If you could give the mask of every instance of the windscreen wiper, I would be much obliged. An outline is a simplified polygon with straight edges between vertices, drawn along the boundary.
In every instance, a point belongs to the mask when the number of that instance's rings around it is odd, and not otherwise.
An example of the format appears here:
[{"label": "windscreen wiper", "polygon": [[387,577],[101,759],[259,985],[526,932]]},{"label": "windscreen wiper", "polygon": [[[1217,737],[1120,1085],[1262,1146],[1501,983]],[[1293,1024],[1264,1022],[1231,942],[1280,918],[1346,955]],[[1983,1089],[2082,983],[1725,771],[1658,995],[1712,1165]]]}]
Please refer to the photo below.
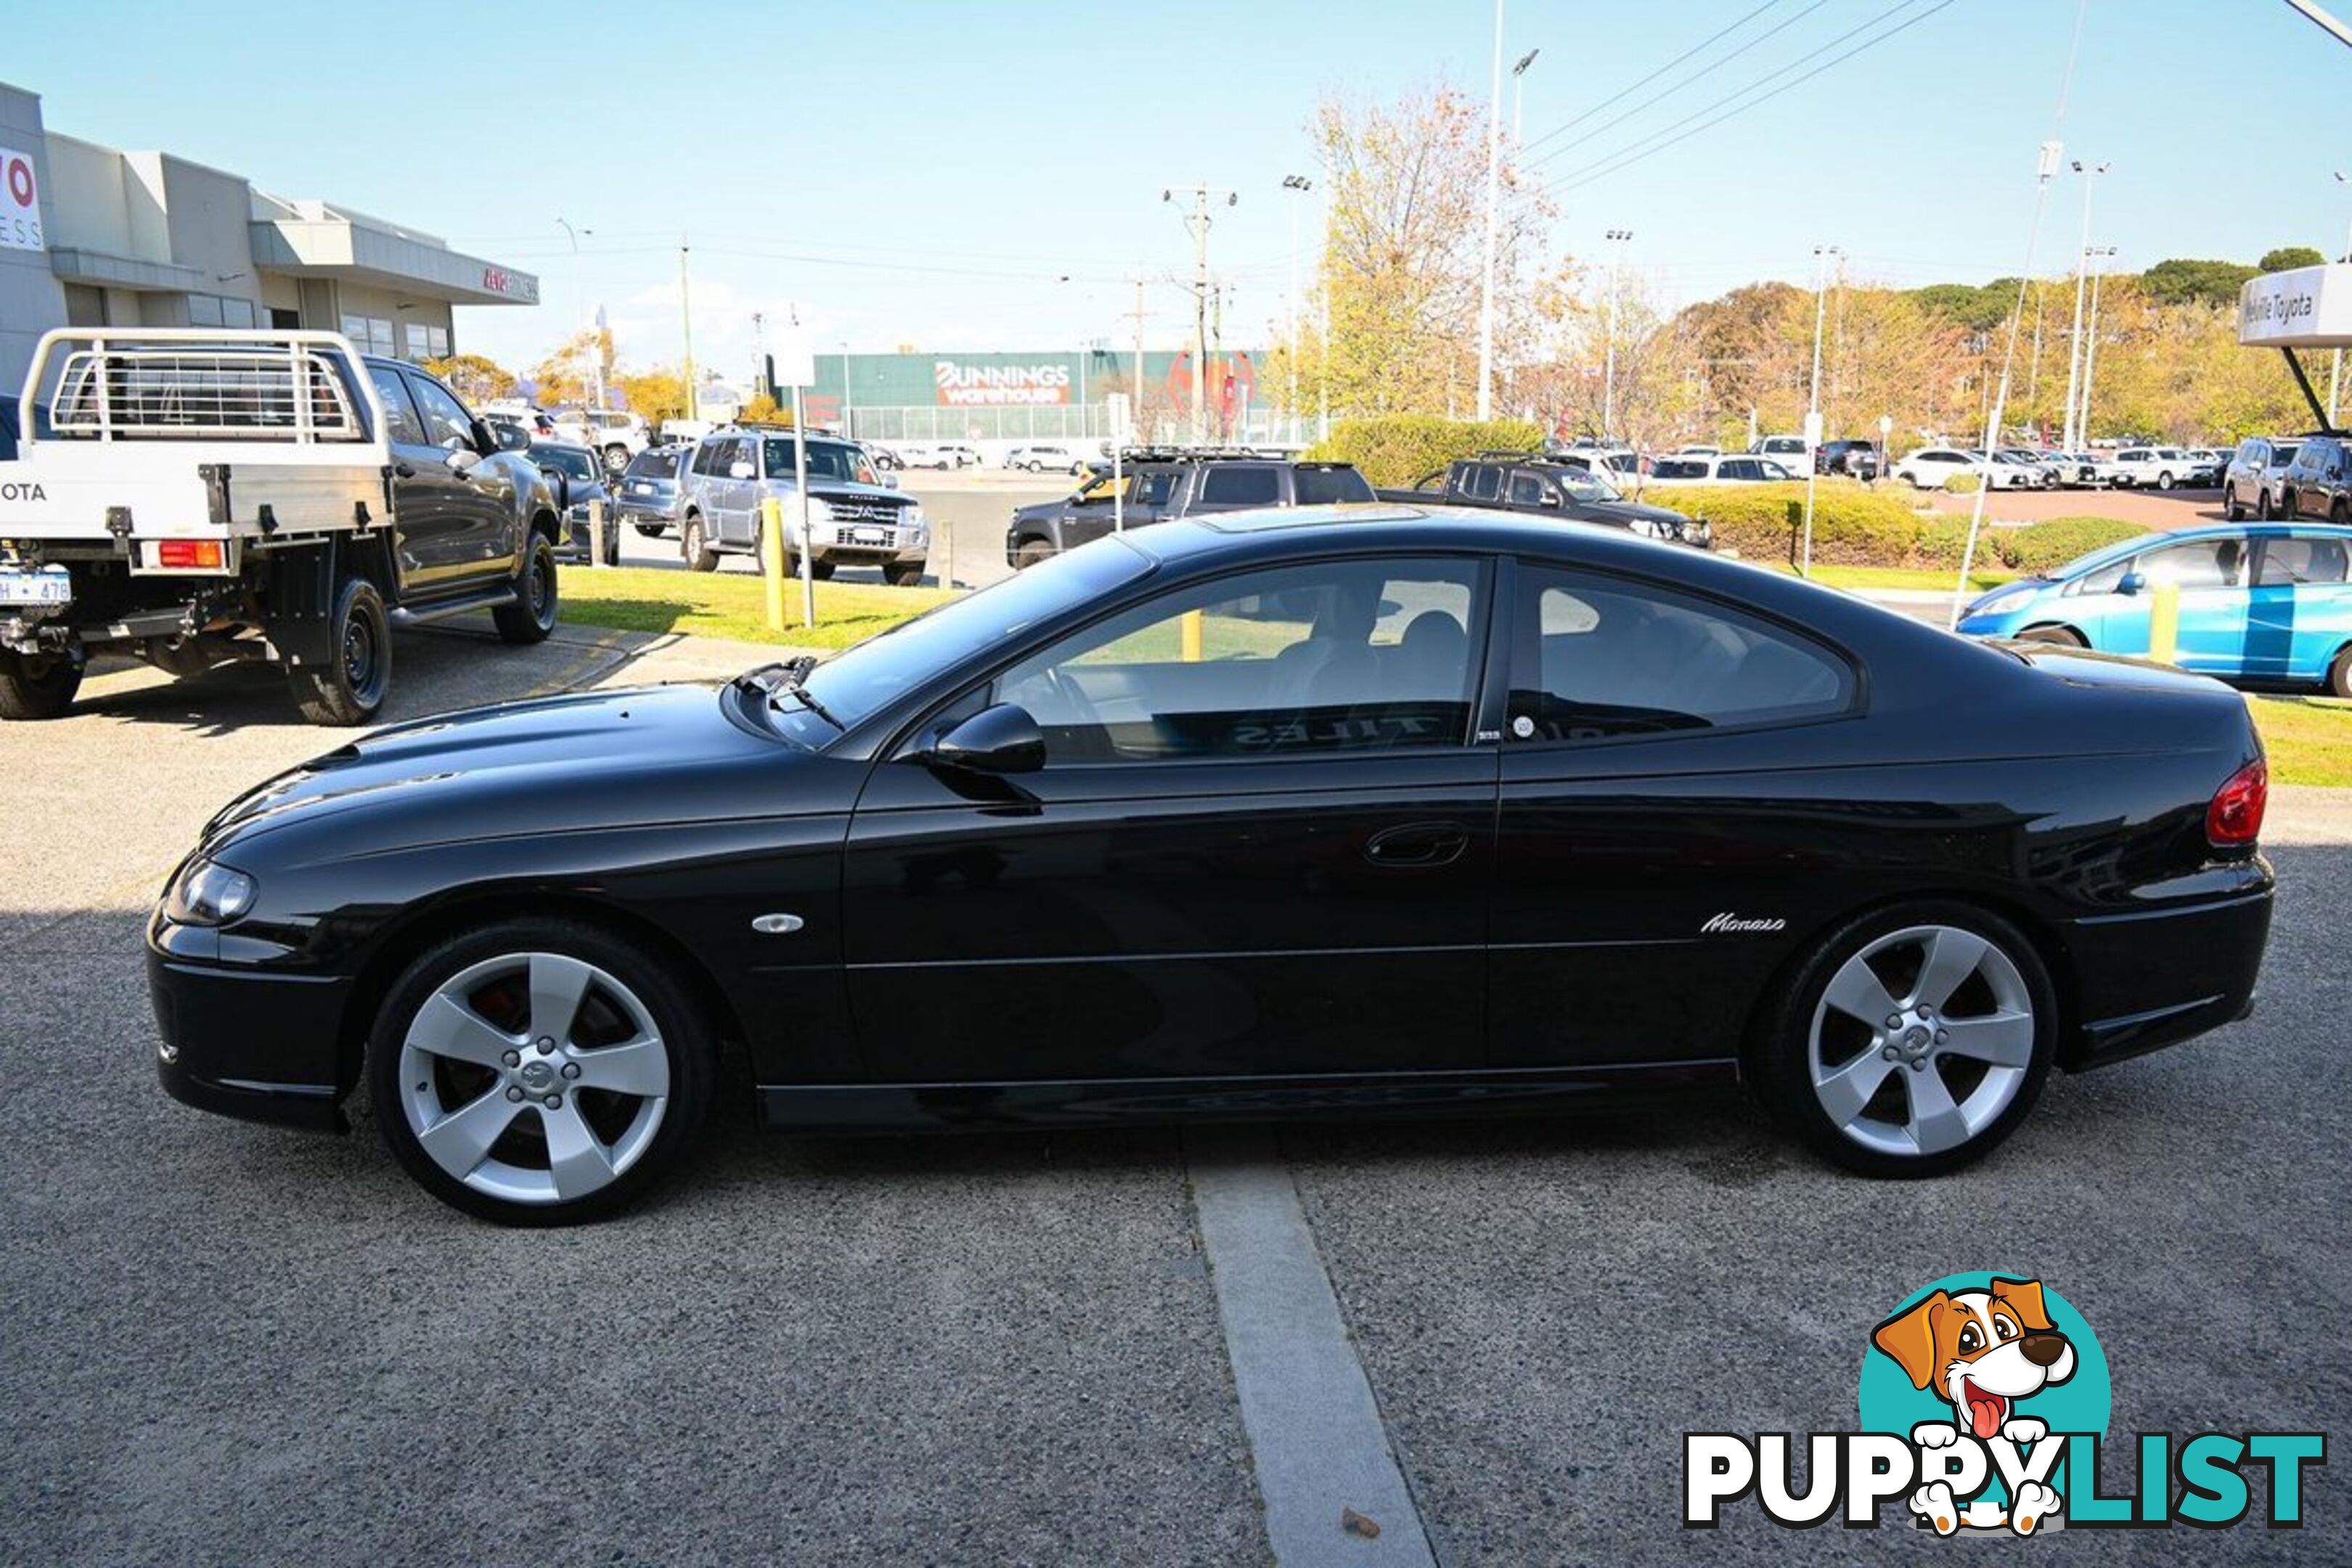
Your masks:
[{"label": "windscreen wiper", "polygon": [[801,685],[816,663],[814,657],[805,656],[758,667],[736,677],[730,685],[759,693],[772,704],[788,696],[838,731],[845,733],[846,726],[828,709]]}]

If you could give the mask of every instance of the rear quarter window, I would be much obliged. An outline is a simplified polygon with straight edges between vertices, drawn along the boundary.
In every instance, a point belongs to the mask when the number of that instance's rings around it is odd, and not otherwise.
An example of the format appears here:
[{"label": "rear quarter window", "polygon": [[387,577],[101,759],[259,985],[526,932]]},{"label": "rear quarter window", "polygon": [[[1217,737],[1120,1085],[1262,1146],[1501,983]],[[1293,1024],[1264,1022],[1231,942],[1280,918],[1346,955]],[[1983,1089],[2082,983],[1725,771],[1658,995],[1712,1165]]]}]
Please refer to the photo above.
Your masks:
[{"label": "rear quarter window", "polygon": [[1296,498],[1299,505],[1318,505],[1373,501],[1376,498],[1370,484],[1358,470],[1350,468],[1327,469],[1300,468],[1295,471]]}]

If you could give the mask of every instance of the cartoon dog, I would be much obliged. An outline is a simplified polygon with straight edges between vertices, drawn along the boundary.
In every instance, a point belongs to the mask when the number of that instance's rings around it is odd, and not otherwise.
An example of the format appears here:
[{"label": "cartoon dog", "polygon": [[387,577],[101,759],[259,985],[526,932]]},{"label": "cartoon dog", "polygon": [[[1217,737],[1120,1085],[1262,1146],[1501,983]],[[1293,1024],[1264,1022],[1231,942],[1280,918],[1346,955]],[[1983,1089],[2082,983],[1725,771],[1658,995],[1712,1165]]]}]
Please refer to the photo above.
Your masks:
[{"label": "cartoon dog", "polygon": [[[1912,1440],[1925,1448],[1948,1447],[1966,1431],[1981,1441],[2001,1436],[2015,1444],[2037,1442],[2048,1435],[2045,1422],[2015,1414],[2018,1402],[2071,1377],[2077,1363],[2073,1345],[2051,1323],[2039,1282],[1994,1278],[1987,1289],[1948,1293],[1940,1289],[1876,1328],[1873,1342],[1900,1366],[1918,1390],[1933,1389],[1954,1408],[1958,1425],[1925,1422],[1913,1428]],[[2020,1535],[2028,1534],[2062,1501],[2054,1488],[2032,1480],[2021,1485],[2005,1515],[1997,1502],[1981,1498],[1963,1511],[1956,1505],[1948,1483],[1938,1480],[1920,1487],[1909,1500],[1913,1512],[1945,1536],[1963,1524],[1980,1529],[2007,1524]]]}]

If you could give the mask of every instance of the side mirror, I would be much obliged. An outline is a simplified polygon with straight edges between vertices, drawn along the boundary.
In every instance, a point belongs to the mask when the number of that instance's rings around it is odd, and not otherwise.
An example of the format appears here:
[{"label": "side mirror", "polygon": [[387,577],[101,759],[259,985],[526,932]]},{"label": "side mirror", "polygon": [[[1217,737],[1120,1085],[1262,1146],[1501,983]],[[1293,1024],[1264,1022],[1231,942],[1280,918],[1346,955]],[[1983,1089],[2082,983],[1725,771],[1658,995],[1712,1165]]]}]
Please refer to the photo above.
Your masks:
[{"label": "side mirror", "polygon": [[730,464],[728,476],[733,480],[749,480],[756,478],[756,470],[753,465],[747,461],[738,460]]},{"label": "side mirror", "polygon": [[1546,489],[1541,497],[1540,505],[1549,509],[1559,509],[1564,503],[1559,491]]},{"label": "side mirror", "polygon": [[878,473],[878,482],[884,488],[894,489],[900,488],[900,480],[895,472],[885,470]]},{"label": "side mirror", "polygon": [[2116,593],[2126,595],[2136,595],[2146,590],[2147,584],[2145,575],[2137,571],[2126,574],[2117,583]]},{"label": "side mirror", "polygon": [[1032,715],[1018,704],[1000,703],[975,713],[935,738],[927,750],[918,753],[919,759],[931,763],[991,773],[1016,773],[1039,770],[1045,761],[1045,739]]}]

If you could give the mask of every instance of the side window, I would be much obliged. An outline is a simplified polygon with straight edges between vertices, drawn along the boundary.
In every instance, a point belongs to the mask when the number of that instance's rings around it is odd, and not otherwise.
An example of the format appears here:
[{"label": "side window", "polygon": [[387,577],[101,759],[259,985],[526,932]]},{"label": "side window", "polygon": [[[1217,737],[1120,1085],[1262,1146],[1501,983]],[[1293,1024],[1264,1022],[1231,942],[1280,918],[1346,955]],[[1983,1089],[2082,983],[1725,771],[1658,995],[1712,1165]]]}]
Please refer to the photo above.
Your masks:
[{"label": "side window", "polygon": [[1463,560],[1357,560],[1260,571],[1176,590],[1080,632],[1005,670],[994,684],[993,699],[1027,708],[1046,735],[1048,764],[1273,756],[1460,745],[1468,741],[1483,564]]},{"label": "side window", "polygon": [[706,441],[695,447],[690,466],[691,472],[697,475],[709,475],[711,471],[716,450],[720,444]]},{"label": "side window", "polygon": [[1675,731],[1785,722],[1840,713],[1853,700],[1853,675],[1843,660],[1801,636],[1723,607],[1655,589],[1550,569],[1524,570],[1515,620],[1509,722],[1515,735],[1522,719],[1533,724],[1533,741],[1591,742]]},{"label": "side window", "polygon": [[2116,592],[2125,575],[2140,568],[2136,558],[2126,557],[2110,563],[2089,573],[2075,581],[2070,591],[2078,595],[2105,595]]},{"label": "side window", "polygon": [[1491,501],[1498,499],[1500,486],[1499,470],[1490,464],[1473,464],[1465,468],[1463,494],[1470,500]]},{"label": "side window", "polygon": [[1167,505],[1179,475],[1173,470],[1154,470],[1147,473],[1141,478],[1138,503],[1155,507]]},{"label": "side window", "polygon": [[1760,477],[1759,464],[1750,459],[1727,459],[1718,466],[1717,477],[1729,479],[1753,479]]},{"label": "side window", "polygon": [[2347,582],[2347,552],[2345,542],[2337,539],[2300,537],[2271,539],[2264,542],[2257,581],[2258,585],[2340,584]]},{"label": "side window", "polygon": [[429,444],[471,450],[475,443],[471,418],[454,396],[430,377],[411,374],[404,377],[414,394]]},{"label": "side window", "polygon": [[1212,467],[1205,475],[1201,490],[1201,502],[1205,506],[1268,506],[1279,503],[1279,481],[1273,468],[1265,467]]},{"label": "side window", "polygon": [[1541,506],[1544,500],[1545,484],[1540,476],[1525,471],[1515,470],[1510,477],[1509,499],[1512,504],[1525,506]]},{"label": "side window", "polygon": [[405,379],[395,368],[370,363],[368,369],[384,407],[387,425],[386,437],[392,443],[416,446],[430,445],[404,384]]},{"label": "side window", "polygon": [[2151,551],[2141,558],[2139,568],[2152,583],[2170,583],[2185,588],[2238,585],[2243,582],[2245,542],[2240,539],[2227,538],[2168,545]]}]

